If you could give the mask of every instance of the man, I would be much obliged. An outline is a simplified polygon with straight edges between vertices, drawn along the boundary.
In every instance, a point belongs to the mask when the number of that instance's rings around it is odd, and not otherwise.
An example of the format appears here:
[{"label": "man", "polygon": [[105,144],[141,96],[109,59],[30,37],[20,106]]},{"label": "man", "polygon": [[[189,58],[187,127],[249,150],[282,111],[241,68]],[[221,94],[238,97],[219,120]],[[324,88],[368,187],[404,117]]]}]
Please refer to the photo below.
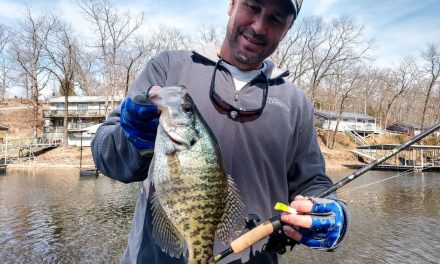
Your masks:
[{"label": "man", "polygon": [[[277,68],[268,58],[275,50],[297,17],[302,0],[231,0],[228,11],[229,20],[225,39],[220,49],[210,46],[194,51],[167,51],[150,60],[129,91],[129,96],[98,130],[92,145],[93,156],[98,169],[104,174],[123,182],[143,181],[137,203],[128,245],[122,259],[122,263],[185,263],[185,258],[173,258],[162,252],[155,242],[151,232],[152,212],[149,200],[155,189],[149,184],[148,170],[158,122],[156,108],[149,103],[148,96],[153,96],[161,86],[184,85],[216,137],[223,155],[225,170],[234,179],[245,207],[245,214],[256,214],[262,219],[268,219],[276,213],[272,208],[277,201],[294,201],[290,204],[301,214],[283,214],[282,219],[286,224],[283,229],[287,235],[307,246],[332,250],[339,244],[347,228],[347,210],[345,205],[335,199],[320,199],[310,198],[324,191],[333,184],[324,171],[324,161],[317,142],[313,122],[313,111],[310,101],[301,90],[285,79],[288,73]],[[279,263],[279,254],[263,250],[268,240],[263,240],[241,254],[231,254],[220,263]],[[227,247],[216,241],[215,255]]]}]

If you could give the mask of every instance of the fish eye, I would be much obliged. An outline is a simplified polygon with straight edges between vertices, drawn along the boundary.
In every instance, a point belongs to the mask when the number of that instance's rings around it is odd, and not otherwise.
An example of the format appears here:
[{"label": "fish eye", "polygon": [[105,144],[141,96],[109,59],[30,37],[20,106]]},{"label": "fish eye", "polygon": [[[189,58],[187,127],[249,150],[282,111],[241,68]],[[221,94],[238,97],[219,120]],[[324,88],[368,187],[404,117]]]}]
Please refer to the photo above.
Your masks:
[{"label": "fish eye", "polygon": [[182,108],[183,112],[188,113],[192,113],[193,109],[192,105],[190,104],[183,104],[181,107],[181,110]]}]

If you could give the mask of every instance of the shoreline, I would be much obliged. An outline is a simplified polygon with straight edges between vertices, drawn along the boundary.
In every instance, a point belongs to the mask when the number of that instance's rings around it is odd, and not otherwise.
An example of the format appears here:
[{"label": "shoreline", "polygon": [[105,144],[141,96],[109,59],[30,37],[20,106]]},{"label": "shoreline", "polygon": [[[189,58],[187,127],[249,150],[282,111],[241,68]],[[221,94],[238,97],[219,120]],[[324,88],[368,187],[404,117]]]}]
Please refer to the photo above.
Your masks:
[{"label": "shoreline", "polygon": [[[46,169],[44,168],[51,169],[62,169],[64,168],[71,169],[92,168],[96,167],[94,163],[86,163],[81,165],[80,168],[79,164],[60,163],[56,164],[34,161],[27,161],[29,162],[7,164],[7,168],[10,169]],[[326,171],[337,171],[350,170],[349,166],[354,165],[362,165],[361,163],[353,164],[347,164],[331,162],[326,162],[326,168],[325,166]]]},{"label": "shoreline", "polygon": [[[79,165],[69,164],[51,164],[43,163],[29,164],[17,163],[13,163],[11,164],[7,164],[7,168],[15,169],[30,168],[36,169],[49,168],[47,169],[54,168],[58,168],[62,169],[63,168],[76,169],[80,169]],[[80,168],[93,168],[96,166],[93,164],[83,164]]]},{"label": "shoreline", "polygon": [[[79,147],[73,146],[61,146],[34,157],[34,160],[20,161],[22,162],[8,164],[7,167],[11,169],[15,169],[26,168],[30,169],[35,168],[41,169],[45,168],[50,169],[52,168],[57,169],[67,168],[72,169],[80,169],[80,162],[82,168],[94,168],[95,166],[90,147],[83,147],[82,153]],[[329,149],[324,146],[321,146],[322,153],[325,161],[325,167],[326,171],[341,171],[351,169],[346,166],[361,164],[356,159],[349,151],[344,149],[332,150]]]}]

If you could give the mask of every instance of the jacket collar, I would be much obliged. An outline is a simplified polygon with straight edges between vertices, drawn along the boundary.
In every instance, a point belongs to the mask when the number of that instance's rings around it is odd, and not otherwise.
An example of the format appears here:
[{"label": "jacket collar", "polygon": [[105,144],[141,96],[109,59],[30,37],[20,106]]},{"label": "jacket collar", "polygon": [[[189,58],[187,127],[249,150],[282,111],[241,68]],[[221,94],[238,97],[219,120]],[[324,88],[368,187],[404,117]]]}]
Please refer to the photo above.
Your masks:
[{"label": "jacket collar", "polygon": [[[209,61],[215,64],[218,60],[219,49],[213,43],[209,43],[209,44],[202,46],[198,48],[193,51],[196,55],[200,56]],[[264,73],[268,78],[273,80],[279,78],[286,77],[289,75],[289,71],[280,69],[276,67],[276,65],[272,60],[268,59],[267,59],[263,62],[267,64],[267,65],[266,69]]]}]

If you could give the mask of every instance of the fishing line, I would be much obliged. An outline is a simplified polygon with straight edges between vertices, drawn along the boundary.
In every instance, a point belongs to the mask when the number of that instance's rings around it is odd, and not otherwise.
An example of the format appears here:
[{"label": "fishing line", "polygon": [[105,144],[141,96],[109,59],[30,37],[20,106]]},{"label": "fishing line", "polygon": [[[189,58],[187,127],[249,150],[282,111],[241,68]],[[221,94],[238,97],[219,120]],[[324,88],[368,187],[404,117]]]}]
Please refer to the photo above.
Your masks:
[{"label": "fishing line", "polygon": [[399,173],[393,176],[374,182],[359,186],[350,189],[344,190],[338,193],[340,194],[345,194],[352,191],[373,185],[378,183],[383,182],[396,178],[403,176],[405,176],[414,172],[416,171],[412,169],[413,170],[409,170],[402,172],[404,173]]}]

